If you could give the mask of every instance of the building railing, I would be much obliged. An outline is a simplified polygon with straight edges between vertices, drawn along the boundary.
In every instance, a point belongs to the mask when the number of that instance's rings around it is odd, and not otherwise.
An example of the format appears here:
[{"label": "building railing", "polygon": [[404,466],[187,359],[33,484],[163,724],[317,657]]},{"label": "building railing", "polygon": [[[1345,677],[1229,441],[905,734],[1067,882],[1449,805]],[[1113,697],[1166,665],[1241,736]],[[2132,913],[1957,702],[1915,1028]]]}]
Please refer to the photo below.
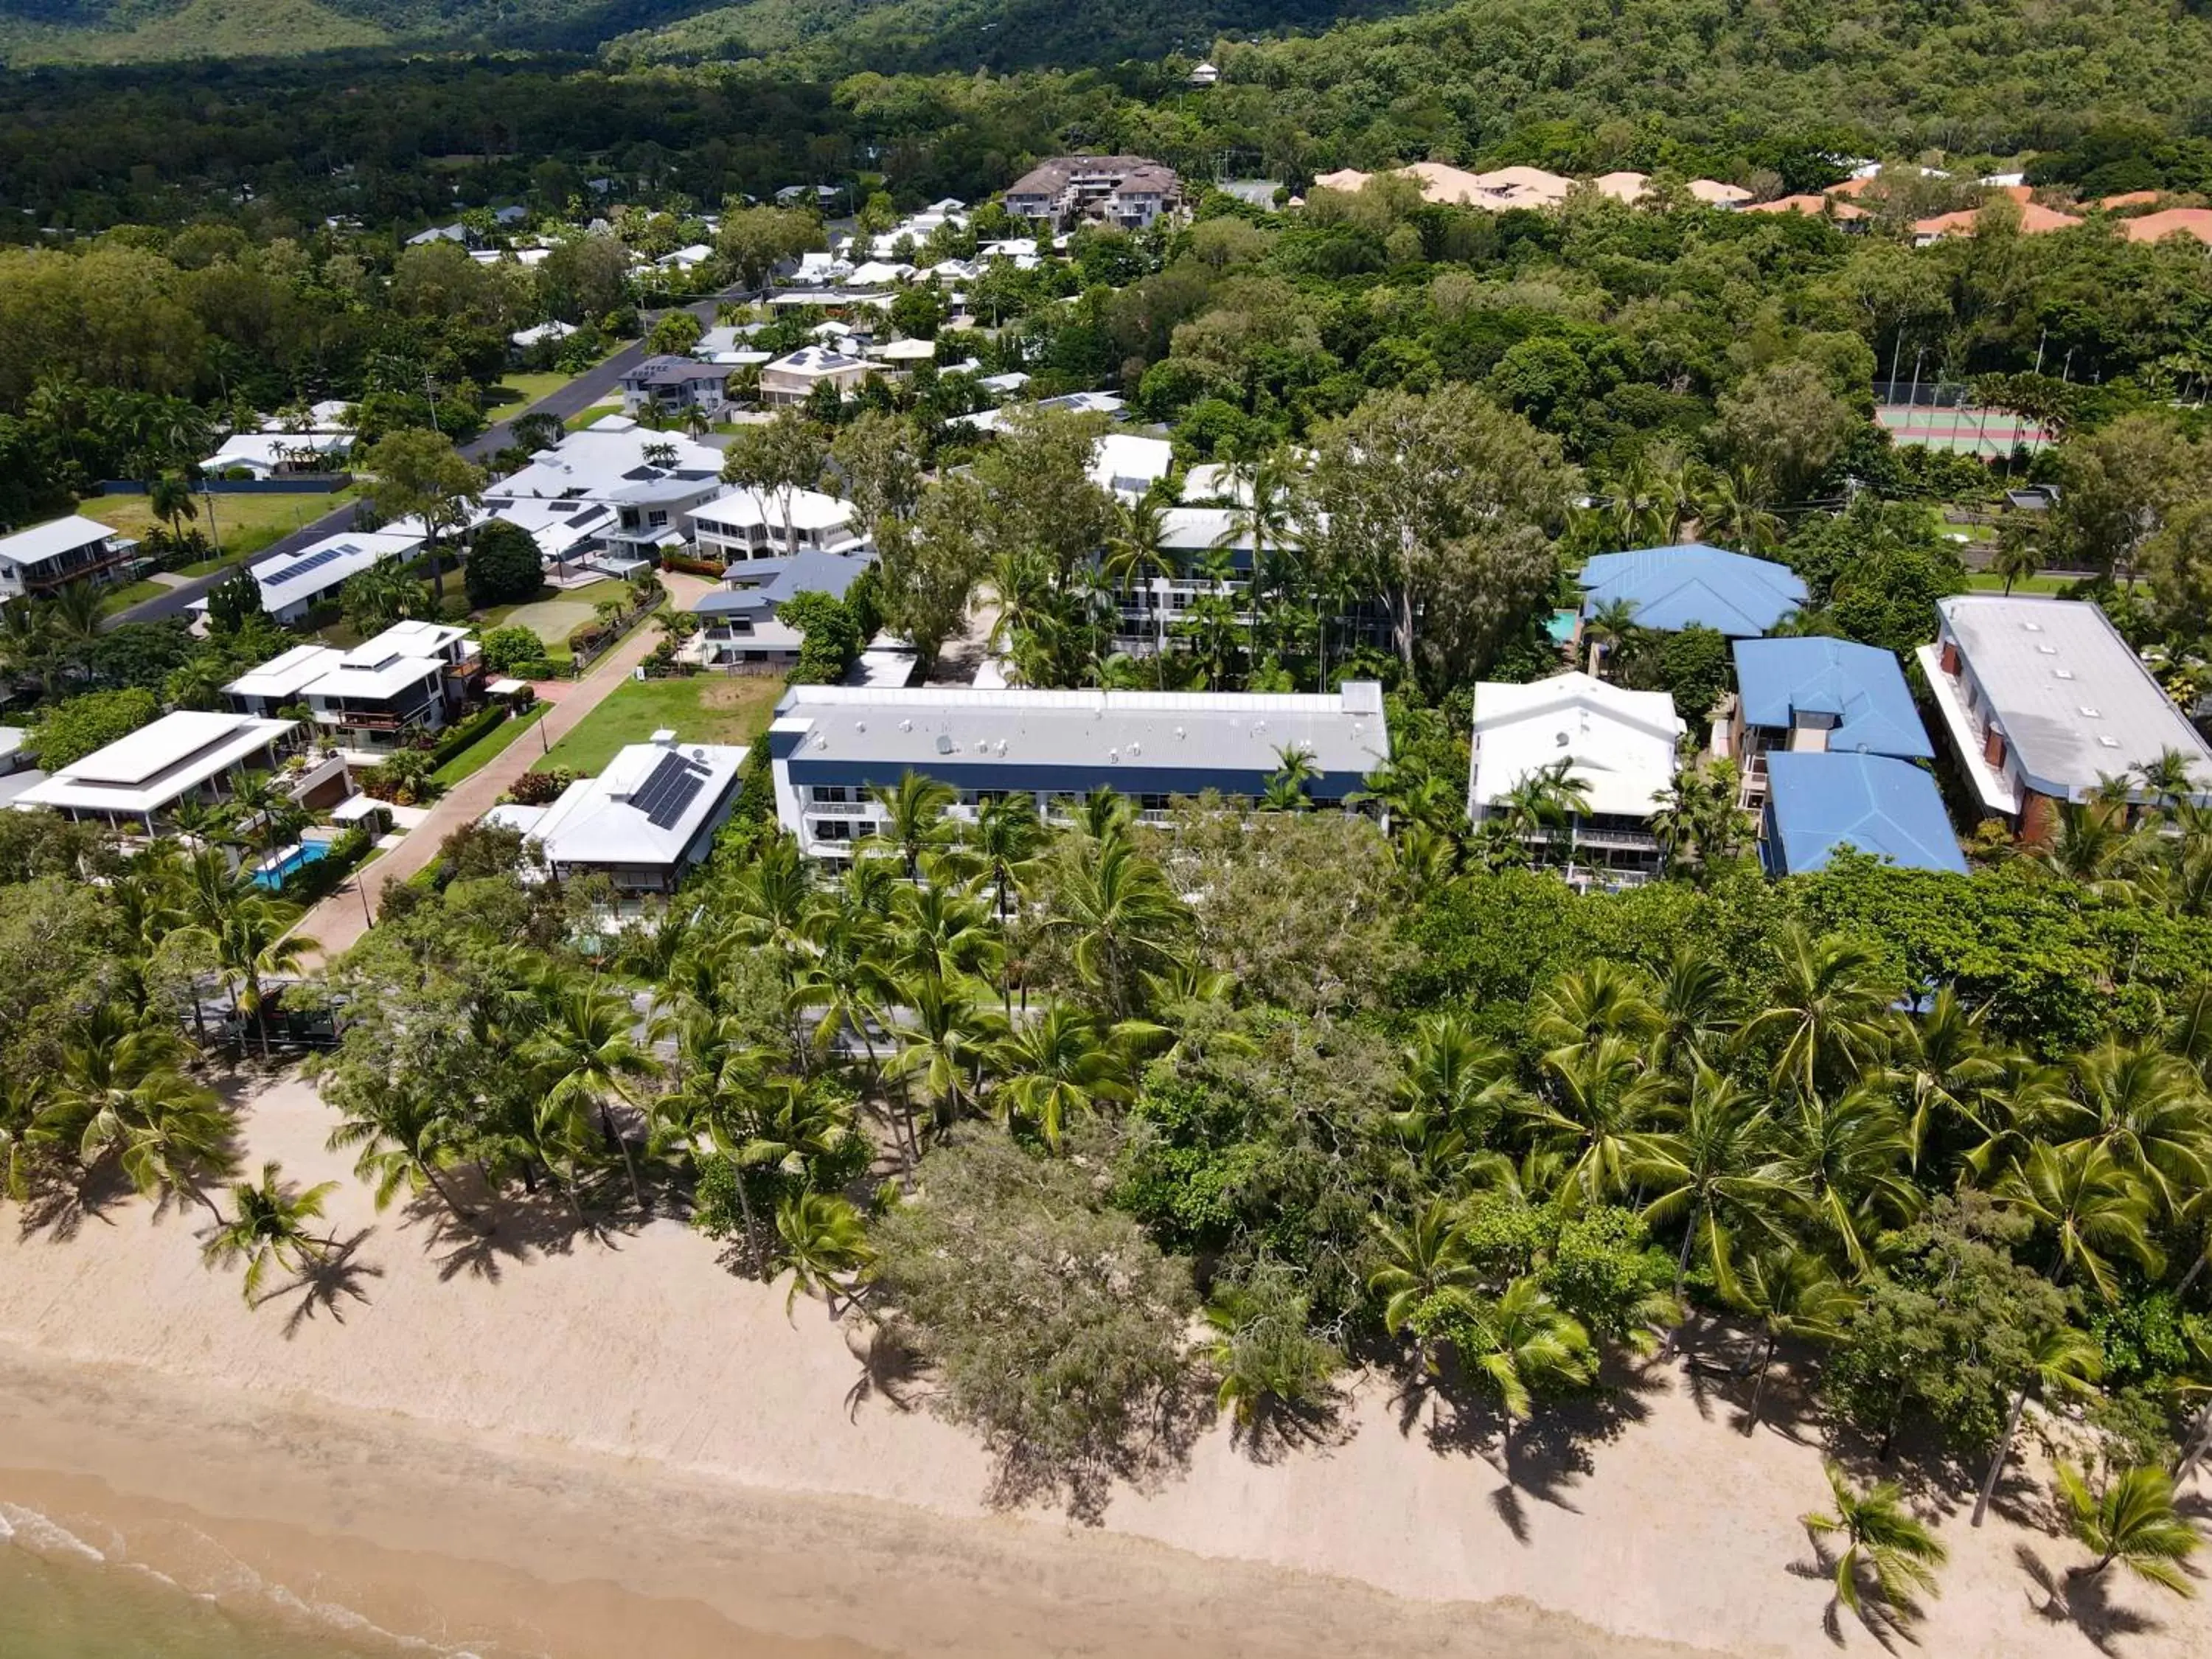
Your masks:
[{"label": "building railing", "polygon": [[874,804],[871,802],[853,802],[815,801],[807,803],[803,811],[812,815],[843,817],[860,816],[872,809]]}]

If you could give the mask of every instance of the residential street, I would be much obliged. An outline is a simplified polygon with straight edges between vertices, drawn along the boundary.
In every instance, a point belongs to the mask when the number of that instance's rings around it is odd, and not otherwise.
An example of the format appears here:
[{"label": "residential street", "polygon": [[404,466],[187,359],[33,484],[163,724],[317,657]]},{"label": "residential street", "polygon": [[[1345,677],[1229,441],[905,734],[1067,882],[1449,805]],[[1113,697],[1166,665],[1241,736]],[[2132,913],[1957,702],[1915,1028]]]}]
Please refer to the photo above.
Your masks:
[{"label": "residential street", "polygon": [[[616,388],[622,376],[645,356],[642,341],[626,346],[542,400],[514,412],[459,448],[464,455],[480,463],[507,445],[513,421],[526,414],[543,413],[564,420],[598,403]],[[187,606],[225,579],[231,568],[227,566],[211,574],[185,580],[161,594],[118,612],[104,625],[151,621],[184,614]],[[267,546],[249,561],[254,566],[288,556],[317,542],[344,532],[352,526],[356,504],[350,500]],[[738,293],[734,289],[714,300],[696,301],[687,308],[711,325],[718,299]]]},{"label": "residential street", "polygon": [[[551,706],[533,732],[526,733],[475,775],[450,789],[432,805],[426,818],[394,848],[356,873],[304,916],[298,928],[319,943],[317,960],[333,957],[359,940],[367,929],[361,890],[367,881],[371,905],[380,908],[385,886],[405,880],[430,864],[447,835],[482,817],[520,775],[541,762],[546,751],[626,680],[660,639],[660,629],[652,620],[641,624],[578,681],[540,683],[539,697]],[[688,610],[715,584],[682,573],[663,572],[661,577],[673,609]]]}]

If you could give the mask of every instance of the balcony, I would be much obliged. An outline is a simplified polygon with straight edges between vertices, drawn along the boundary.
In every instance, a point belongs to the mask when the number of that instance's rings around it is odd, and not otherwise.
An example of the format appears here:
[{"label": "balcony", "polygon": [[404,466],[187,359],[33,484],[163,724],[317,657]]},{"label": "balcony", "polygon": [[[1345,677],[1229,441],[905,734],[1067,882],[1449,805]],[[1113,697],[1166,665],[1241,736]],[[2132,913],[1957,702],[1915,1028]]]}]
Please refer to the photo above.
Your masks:
[{"label": "balcony", "polygon": [[873,809],[875,802],[809,801],[804,807],[804,811],[813,816],[844,817],[858,817]]}]

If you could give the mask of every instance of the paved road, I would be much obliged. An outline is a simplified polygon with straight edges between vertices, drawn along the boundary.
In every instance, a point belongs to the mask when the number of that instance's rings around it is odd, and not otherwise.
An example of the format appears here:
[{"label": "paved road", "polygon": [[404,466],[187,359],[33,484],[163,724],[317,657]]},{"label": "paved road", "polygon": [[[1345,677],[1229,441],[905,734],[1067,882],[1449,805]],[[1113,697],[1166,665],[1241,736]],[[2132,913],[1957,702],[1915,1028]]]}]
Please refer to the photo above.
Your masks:
[{"label": "paved road", "polygon": [[[533,732],[524,732],[482,769],[447,792],[398,845],[358,872],[309,911],[295,929],[318,941],[320,958],[328,959],[357,942],[367,928],[361,889],[365,880],[372,902],[380,911],[385,887],[408,878],[428,865],[451,832],[483,817],[521,774],[543,763],[545,749],[556,743],[623,684],[661,638],[655,622],[642,623],[577,681],[541,683],[539,694],[550,706]],[[689,610],[716,584],[683,573],[667,572],[660,578],[669,590],[671,609]]]},{"label": "paved road", "polygon": [[[543,399],[500,422],[460,448],[468,459],[481,461],[508,445],[513,421],[525,414],[544,413],[565,420],[598,403],[616,388],[622,375],[644,358],[642,342],[627,346]],[[230,566],[210,574],[188,580],[117,614],[104,625],[111,628],[123,622],[149,622],[185,614],[187,606],[228,576]],[[351,528],[356,504],[350,500],[264,548],[249,561],[253,566],[285,557],[316,543]],[[687,307],[711,325],[717,300],[696,301]],[[732,288],[717,298],[742,298],[742,291]]]}]

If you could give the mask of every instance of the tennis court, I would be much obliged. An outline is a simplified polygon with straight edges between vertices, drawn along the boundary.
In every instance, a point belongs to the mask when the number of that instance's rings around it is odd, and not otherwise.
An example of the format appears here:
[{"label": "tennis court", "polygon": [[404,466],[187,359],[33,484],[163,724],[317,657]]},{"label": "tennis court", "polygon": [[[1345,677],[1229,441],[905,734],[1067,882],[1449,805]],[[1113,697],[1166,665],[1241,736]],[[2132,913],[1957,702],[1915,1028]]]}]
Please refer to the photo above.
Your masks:
[{"label": "tennis court", "polygon": [[2023,443],[2036,449],[2051,441],[2040,425],[2008,411],[1980,406],[1885,404],[1876,407],[1877,420],[1897,444],[1915,444],[2000,459]]}]

